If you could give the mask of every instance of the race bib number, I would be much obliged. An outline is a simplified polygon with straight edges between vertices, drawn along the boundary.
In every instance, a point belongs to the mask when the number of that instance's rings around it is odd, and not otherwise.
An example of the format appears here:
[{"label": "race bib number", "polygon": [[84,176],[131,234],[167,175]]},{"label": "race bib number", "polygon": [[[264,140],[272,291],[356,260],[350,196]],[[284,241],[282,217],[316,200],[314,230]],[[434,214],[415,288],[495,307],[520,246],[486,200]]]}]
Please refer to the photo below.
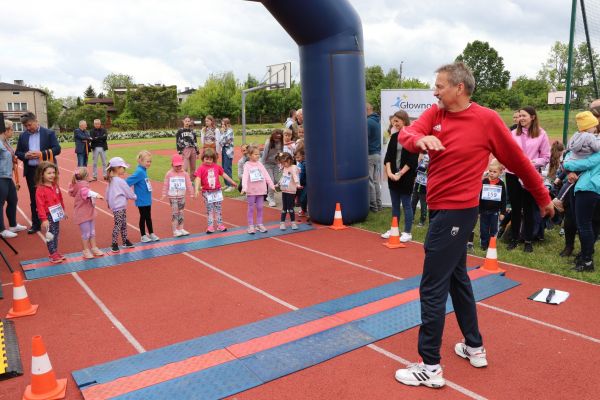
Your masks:
[{"label": "race bib number", "polygon": [[264,179],[261,173],[260,169],[256,168],[250,170],[250,181],[253,182],[261,181]]},{"label": "race bib number", "polygon": [[145,182],[147,186],[148,191],[151,192],[152,192],[152,186],[150,180],[147,178],[145,178]]},{"label": "race bib number", "polygon": [[56,204],[58,205],[50,206],[49,209],[53,222],[58,222],[63,219],[64,219],[65,214],[61,204]]},{"label": "race bib number", "polygon": [[221,190],[217,190],[219,191],[207,192],[206,193],[206,199],[207,203],[214,203],[223,201],[223,195]]},{"label": "race bib number", "polygon": [[426,185],[427,183],[427,174],[421,171],[417,171],[416,182],[421,185]]},{"label": "race bib number", "polygon": [[482,190],[481,199],[484,200],[497,201],[501,201],[502,187],[497,185],[494,185],[484,184]]},{"label": "race bib number", "polygon": [[173,193],[177,193],[183,191],[185,191],[186,186],[185,185],[185,177],[171,177],[169,180],[169,192]]},{"label": "race bib number", "polygon": [[283,188],[288,188],[290,184],[291,180],[291,176],[290,175],[286,175],[281,177],[280,186]]}]

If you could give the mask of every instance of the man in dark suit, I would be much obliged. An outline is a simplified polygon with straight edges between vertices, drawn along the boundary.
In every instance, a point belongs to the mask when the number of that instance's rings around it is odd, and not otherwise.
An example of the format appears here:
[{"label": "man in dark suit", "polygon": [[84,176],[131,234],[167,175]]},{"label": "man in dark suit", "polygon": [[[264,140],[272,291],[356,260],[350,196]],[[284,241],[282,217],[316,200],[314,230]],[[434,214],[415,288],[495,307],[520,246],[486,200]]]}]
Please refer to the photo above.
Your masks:
[{"label": "man in dark suit", "polygon": [[88,159],[88,154],[91,150],[90,145],[91,139],[90,134],[87,130],[87,122],[83,120],[79,122],[79,128],[74,131],[75,152],[77,156],[77,167],[87,167]]},{"label": "man in dark suit", "polygon": [[35,115],[31,112],[27,112],[21,116],[20,120],[26,130],[20,135],[15,153],[18,158],[23,161],[24,173],[27,183],[30,197],[30,201],[32,225],[28,231],[29,235],[38,232],[41,226],[37,211],[35,196],[36,187],[35,178],[35,171],[38,164],[42,161],[49,161],[56,164],[55,157],[60,154],[61,148],[58,142],[55,132],[46,128],[40,126]]}]

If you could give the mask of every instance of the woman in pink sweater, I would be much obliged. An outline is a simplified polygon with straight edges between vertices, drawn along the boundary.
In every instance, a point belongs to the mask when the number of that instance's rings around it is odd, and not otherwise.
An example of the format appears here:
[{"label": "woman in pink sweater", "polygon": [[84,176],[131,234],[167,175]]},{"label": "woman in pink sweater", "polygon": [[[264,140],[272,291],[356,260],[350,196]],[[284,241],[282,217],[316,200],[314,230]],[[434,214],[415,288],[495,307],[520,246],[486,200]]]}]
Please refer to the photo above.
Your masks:
[{"label": "woman in pink sweater", "polygon": [[254,219],[254,208],[256,208],[256,221],[257,225],[256,229],[260,232],[268,232],[263,223],[263,213],[264,197],[267,193],[267,188],[275,190],[274,184],[263,164],[259,161],[260,157],[260,152],[257,146],[250,145],[247,150],[249,160],[244,164],[242,180],[242,194],[247,193],[248,211],[248,234],[255,234]]}]

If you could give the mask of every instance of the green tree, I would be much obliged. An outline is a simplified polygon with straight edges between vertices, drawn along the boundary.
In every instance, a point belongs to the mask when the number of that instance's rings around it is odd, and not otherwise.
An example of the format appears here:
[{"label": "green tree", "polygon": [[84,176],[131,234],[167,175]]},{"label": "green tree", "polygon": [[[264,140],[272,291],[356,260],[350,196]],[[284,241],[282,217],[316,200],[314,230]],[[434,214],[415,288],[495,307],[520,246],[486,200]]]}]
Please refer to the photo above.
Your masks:
[{"label": "green tree", "polygon": [[103,88],[106,93],[112,98],[114,94],[114,89],[119,88],[125,88],[127,89],[135,86],[134,79],[131,75],[112,73],[103,78]]},{"label": "green tree", "polygon": [[372,90],[379,86],[385,78],[385,75],[381,66],[375,65],[376,66],[365,67],[365,83],[367,91]]},{"label": "green tree", "polygon": [[176,123],[178,106],[177,94],[177,90],[176,86],[153,85],[151,86],[142,86],[128,90],[126,97],[126,101],[125,110],[134,118],[138,120],[142,129],[157,128],[167,127]]},{"label": "green tree", "polygon": [[197,117],[204,117],[209,114],[218,118],[227,117],[235,119],[240,114],[241,93],[241,88],[231,71],[223,74],[217,75],[211,74],[204,84],[188,97],[185,102],[181,105],[181,111],[183,114],[190,115]]},{"label": "green tree", "polygon": [[84,98],[94,98],[96,97],[96,93],[94,89],[90,84],[84,92]]},{"label": "green tree", "polygon": [[484,94],[488,92],[496,92],[507,88],[510,77],[510,72],[505,70],[503,59],[494,48],[491,47],[488,42],[476,41],[468,43],[464,50],[456,59],[456,61],[461,61],[470,67],[473,72],[476,83],[476,89],[473,95],[474,100],[486,105],[485,103],[479,100],[485,98]]},{"label": "green tree", "polygon": [[88,122],[88,126],[92,125],[94,119],[98,119],[105,120],[107,107],[103,105],[87,105],[87,104],[79,107],[67,110],[61,114],[58,119],[58,123],[61,129],[69,131],[73,130],[78,127],[79,121],[84,120]]}]

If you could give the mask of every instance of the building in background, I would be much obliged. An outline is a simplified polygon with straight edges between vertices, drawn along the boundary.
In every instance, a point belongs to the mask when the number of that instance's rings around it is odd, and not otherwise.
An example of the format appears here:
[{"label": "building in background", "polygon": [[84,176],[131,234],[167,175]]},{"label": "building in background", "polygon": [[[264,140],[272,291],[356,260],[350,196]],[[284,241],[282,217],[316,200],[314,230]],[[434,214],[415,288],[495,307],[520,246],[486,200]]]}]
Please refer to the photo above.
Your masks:
[{"label": "building in background", "polygon": [[14,122],[14,132],[23,132],[23,127],[20,121],[20,116],[24,113],[29,111],[36,115],[41,126],[48,127],[47,100],[47,94],[42,89],[25,86],[23,80],[15,80],[13,84],[0,82],[0,112],[4,113],[5,118]]},{"label": "building in background", "polygon": [[179,92],[177,96],[179,105],[180,104],[182,104],[189,96],[190,95],[196,91],[196,89],[185,87],[185,90],[181,92]]}]

